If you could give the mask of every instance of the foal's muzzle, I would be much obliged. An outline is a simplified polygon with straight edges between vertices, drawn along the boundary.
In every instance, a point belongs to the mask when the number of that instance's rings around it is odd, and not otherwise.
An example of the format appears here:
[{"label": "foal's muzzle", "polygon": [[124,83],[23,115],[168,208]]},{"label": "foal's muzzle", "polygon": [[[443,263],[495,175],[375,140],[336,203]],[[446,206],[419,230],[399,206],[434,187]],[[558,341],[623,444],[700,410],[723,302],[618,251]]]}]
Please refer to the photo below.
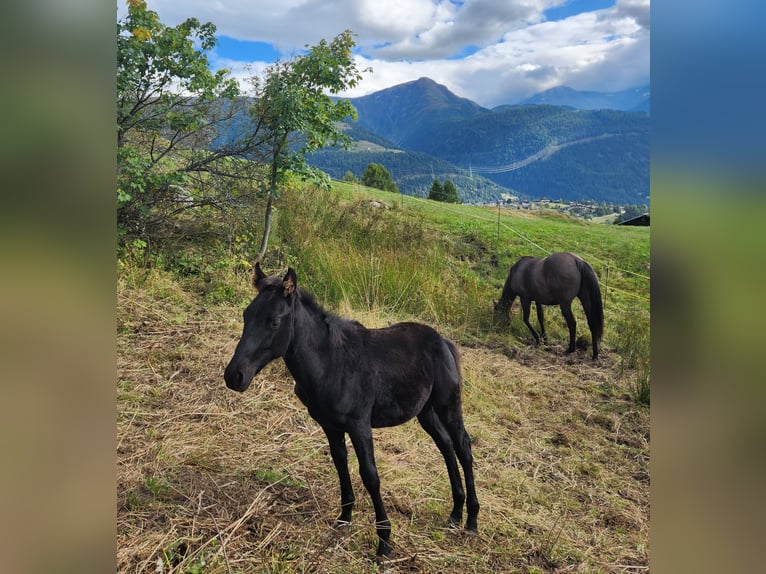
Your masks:
[{"label": "foal's muzzle", "polygon": [[228,388],[239,392],[244,392],[249,386],[251,378],[246,378],[242,371],[231,364],[228,365],[224,373],[224,379]]}]

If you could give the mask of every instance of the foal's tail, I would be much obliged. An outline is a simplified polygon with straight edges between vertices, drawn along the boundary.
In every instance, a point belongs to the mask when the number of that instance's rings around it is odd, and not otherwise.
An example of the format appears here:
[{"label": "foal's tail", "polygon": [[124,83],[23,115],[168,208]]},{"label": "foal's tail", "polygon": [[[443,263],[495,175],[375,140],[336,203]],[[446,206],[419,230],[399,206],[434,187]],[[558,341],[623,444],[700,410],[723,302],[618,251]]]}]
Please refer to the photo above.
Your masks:
[{"label": "foal's tail", "polygon": [[578,296],[582,303],[586,316],[588,324],[592,334],[594,347],[596,350],[603,335],[604,320],[603,306],[600,287],[598,278],[591,266],[586,262],[578,258],[577,263],[581,276],[581,286]]},{"label": "foal's tail", "polygon": [[434,384],[431,396],[431,403],[441,417],[442,409],[447,406],[459,408],[462,403],[462,382],[460,354],[454,343],[447,338],[440,335],[441,339],[441,349],[435,362]]},{"label": "foal's tail", "polygon": [[446,338],[444,338],[445,343],[454,362],[454,372],[452,368],[450,370],[453,377],[457,382],[458,386],[462,386],[461,365],[461,361],[459,352],[453,342]]}]

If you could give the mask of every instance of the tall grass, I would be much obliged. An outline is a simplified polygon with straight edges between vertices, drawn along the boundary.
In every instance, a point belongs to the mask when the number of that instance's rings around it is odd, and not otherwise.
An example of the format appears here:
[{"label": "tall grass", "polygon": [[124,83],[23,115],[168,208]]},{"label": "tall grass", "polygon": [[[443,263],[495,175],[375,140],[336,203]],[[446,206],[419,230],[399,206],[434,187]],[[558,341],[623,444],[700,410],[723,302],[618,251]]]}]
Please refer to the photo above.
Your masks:
[{"label": "tall grass", "polygon": [[636,374],[631,386],[633,398],[638,402],[646,405],[650,405],[650,376],[651,372],[650,357],[650,335],[648,311],[635,303],[629,312],[622,314],[616,321],[614,329],[616,336],[613,341],[613,349],[620,357],[620,368],[623,375],[629,370]]},{"label": "tall grass", "polygon": [[[304,284],[324,303],[337,308],[357,309],[367,313],[376,312],[392,320],[417,319],[460,332],[477,328],[480,320],[489,320],[489,307],[485,304],[492,287],[471,273],[468,265],[454,257],[455,243],[443,234],[434,230],[421,213],[401,209],[396,203],[383,207],[376,207],[363,197],[344,203],[335,193],[316,190],[297,197],[286,195],[285,207],[280,213],[278,232],[285,260],[294,263]],[[482,305],[488,308],[480,313],[475,313]]]}]

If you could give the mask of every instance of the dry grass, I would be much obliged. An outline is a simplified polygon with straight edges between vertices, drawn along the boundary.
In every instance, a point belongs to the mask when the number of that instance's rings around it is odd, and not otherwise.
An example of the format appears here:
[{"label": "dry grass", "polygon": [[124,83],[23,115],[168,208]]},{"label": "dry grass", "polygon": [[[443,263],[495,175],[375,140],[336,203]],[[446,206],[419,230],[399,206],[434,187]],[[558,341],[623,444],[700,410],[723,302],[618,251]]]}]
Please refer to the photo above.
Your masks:
[{"label": "dry grass", "polygon": [[[369,572],[378,569],[372,562],[376,544],[372,506],[356,472],[356,460],[349,461],[357,500],[353,526],[338,530],[331,527],[339,509],[339,487],[323,434],[293,394],[291,379],[280,362],[263,371],[244,395],[226,389],[221,375],[239,337],[241,308],[198,309],[170,284],[150,294],[120,282],[118,309],[118,563],[119,572]],[[616,358],[606,351],[600,364],[594,365],[585,349],[566,357],[560,348],[507,347],[494,349],[462,347],[466,426],[473,439],[478,494],[481,504],[478,536],[444,526],[452,504],[446,470],[437,449],[416,422],[374,432],[383,494],[393,526],[394,558],[386,570],[401,572],[648,572],[649,474],[649,414],[629,399],[630,381],[619,378]]]}]

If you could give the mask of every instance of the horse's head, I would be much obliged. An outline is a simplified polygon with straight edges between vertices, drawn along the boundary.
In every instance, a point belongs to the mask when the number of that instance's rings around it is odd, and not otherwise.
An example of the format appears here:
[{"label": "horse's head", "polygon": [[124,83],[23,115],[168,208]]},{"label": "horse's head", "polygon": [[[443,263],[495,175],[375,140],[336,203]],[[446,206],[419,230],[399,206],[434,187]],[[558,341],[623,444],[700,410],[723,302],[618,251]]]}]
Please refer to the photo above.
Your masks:
[{"label": "horse's head", "polygon": [[252,282],[258,294],[245,310],[243,314],[244,325],[243,332],[234,354],[224,372],[224,378],[228,388],[242,392],[248,388],[253,377],[271,361],[284,355],[288,348],[292,337],[293,329],[291,314],[296,293],[297,278],[294,270],[289,268],[284,278],[268,277],[263,273],[257,262]]},{"label": "horse's head", "polygon": [[499,301],[493,301],[493,317],[495,324],[502,326],[506,325],[510,322],[509,315],[509,309],[510,305],[502,299]]}]

